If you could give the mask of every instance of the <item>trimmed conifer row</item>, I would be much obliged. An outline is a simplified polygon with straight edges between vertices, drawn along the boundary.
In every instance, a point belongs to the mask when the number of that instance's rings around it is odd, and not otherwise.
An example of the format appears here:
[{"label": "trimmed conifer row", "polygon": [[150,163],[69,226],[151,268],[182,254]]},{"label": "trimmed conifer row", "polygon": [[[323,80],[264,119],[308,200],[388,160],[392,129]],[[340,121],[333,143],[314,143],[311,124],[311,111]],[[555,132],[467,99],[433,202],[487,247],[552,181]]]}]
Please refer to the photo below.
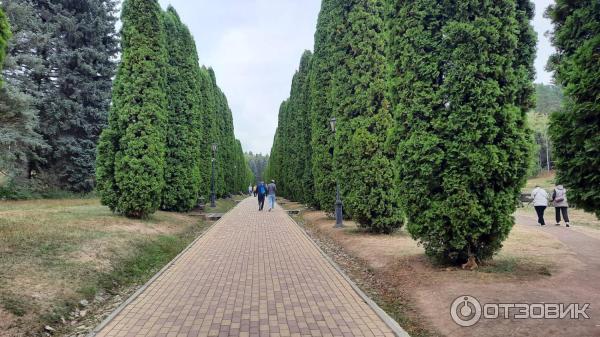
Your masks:
[{"label": "trimmed conifer row", "polygon": [[[483,4],[475,0],[436,1],[432,0],[405,1],[385,0],[323,0],[317,28],[314,55],[305,54],[293,82],[290,98],[281,106],[278,127],[267,172],[268,177],[278,180],[284,196],[311,204],[327,211],[333,210],[337,180],[344,203],[344,213],[369,231],[389,233],[406,223],[410,234],[422,243],[430,256],[457,262],[473,257],[486,259],[498,251],[513,225],[512,215],[526,174],[531,142],[524,115],[533,105],[533,66],[536,37],[531,25],[533,7],[529,0],[506,0]],[[298,163],[311,162],[312,184],[304,183],[306,168]],[[331,131],[329,121],[336,117],[336,132]],[[308,78],[308,89],[302,90],[303,78]],[[311,123],[301,124],[307,114]]]},{"label": "trimmed conifer row", "polygon": [[[181,21],[174,8],[170,7],[164,13],[156,0],[127,0],[123,3],[122,22],[122,58],[113,87],[112,107],[109,116],[109,125],[102,133],[98,147],[97,172],[97,188],[102,202],[115,212],[131,217],[146,217],[160,208],[172,211],[188,211],[196,205],[202,196],[207,201],[210,191],[211,166],[214,155],[216,171],[215,178],[217,196],[224,196],[244,190],[244,186],[252,181],[250,168],[244,158],[241,146],[234,136],[232,114],[224,94],[217,86],[214,71],[200,66],[194,41],[188,29]],[[218,150],[212,153],[212,144],[217,144]]]}]

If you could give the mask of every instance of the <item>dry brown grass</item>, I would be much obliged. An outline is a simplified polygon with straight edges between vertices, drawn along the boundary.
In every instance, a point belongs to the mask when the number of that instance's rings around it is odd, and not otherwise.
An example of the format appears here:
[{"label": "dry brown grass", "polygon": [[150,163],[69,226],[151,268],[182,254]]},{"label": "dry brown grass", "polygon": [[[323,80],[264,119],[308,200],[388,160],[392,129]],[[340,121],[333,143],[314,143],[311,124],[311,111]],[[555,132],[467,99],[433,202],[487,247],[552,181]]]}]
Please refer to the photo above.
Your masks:
[{"label": "dry brown grass", "polygon": [[[140,245],[164,238],[183,238],[177,244],[184,244],[206,226],[199,218],[181,214],[159,212],[147,220],[134,220],[115,215],[107,208],[100,205],[98,200],[92,199],[59,200],[0,201],[0,331],[16,336],[25,331],[38,329],[69,303],[76,303],[83,298],[93,296],[102,277],[109,275],[116,265],[140,253]],[[229,203],[222,207],[225,211],[230,207]]]}]

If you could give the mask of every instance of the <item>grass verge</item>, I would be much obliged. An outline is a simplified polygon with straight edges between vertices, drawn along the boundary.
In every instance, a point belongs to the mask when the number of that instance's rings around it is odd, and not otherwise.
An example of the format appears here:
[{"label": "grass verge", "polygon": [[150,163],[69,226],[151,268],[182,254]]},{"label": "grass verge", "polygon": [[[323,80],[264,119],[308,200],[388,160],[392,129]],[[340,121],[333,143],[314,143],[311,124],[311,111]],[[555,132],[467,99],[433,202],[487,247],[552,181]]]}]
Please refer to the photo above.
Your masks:
[{"label": "grass verge", "polygon": [[[0,331],[13,335],[37,335],[45,325],[51,325],[60,335],[72,332],[84,315],[89,318],[119,295],[124,298],[134,289],[148,280],[211,225],[200,217],[193,217],[185,214],[158,212],[148,220],[137,220],[116,216],[94,199],[63,199],[59,200],[0,201]],[[236,204],[231,200],[218,200],[219,211],[225,213]],[[80,303],[85,299],[90,305],[84,308]]]}]

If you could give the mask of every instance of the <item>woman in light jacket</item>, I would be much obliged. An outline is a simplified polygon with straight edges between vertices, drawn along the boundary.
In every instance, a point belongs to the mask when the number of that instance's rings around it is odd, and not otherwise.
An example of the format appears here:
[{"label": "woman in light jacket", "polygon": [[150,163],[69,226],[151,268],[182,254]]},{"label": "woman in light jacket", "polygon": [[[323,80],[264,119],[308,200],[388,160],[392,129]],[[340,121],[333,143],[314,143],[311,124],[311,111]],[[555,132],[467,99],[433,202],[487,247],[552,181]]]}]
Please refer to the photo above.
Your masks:
[{"label": "woman in light jacket", "polygon": [[533,204],[537,214],[538,218],[538,222],[541,226],[545,226],[544,215],[545,210],[548,205],[548,193],[543,189],[536,185],[534,190],[532,191],[531,196],[533,200]]},{"label": "woman in light jacket", "polygon": [[561,218],[561,212],[567,227],[570,227],[569,219],[568,214],[568,207],[569,207],[567,199],[567,191],[563,185],[557,185],[552,195],[552,200],[554,204],[556,217],[556,226],[560,226]]}]

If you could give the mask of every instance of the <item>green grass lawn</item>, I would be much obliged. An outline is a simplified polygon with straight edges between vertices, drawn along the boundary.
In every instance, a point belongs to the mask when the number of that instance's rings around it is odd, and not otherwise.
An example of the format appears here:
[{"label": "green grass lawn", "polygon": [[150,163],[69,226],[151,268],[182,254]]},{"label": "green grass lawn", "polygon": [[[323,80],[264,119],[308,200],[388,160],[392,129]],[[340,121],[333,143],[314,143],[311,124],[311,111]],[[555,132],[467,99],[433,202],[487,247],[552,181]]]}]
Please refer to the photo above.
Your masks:
[{"label": "green grass lawn", "polygon": [[[115,293],[127,287],[145,282],[180,252],[210,225],[197,217],[176,213],[158,212],[147,220],[130,219],[115,215],[106,207],[100,205],[97,199],[65,199],[60,200],[0,201],[0,307],[11,320],[9,327],[0,324],[0,331],[8,329],[16,335],[23,332],[39,330],[45,324],[60,326],[61,317],[66,317],[81,299],[92,300],[98,292]],[[220,212],[226,212],[236,204],[233,200],[219,200],[217,205]]]},{"label": "green grass lawn", "polygon": [[537,185],[549,191],[553,189],[555,185],[555,171],[549,172],[542,172],[539,176],[532,178],[528,180],[524,189],[524,192],[531,192],[535,187]]}]

